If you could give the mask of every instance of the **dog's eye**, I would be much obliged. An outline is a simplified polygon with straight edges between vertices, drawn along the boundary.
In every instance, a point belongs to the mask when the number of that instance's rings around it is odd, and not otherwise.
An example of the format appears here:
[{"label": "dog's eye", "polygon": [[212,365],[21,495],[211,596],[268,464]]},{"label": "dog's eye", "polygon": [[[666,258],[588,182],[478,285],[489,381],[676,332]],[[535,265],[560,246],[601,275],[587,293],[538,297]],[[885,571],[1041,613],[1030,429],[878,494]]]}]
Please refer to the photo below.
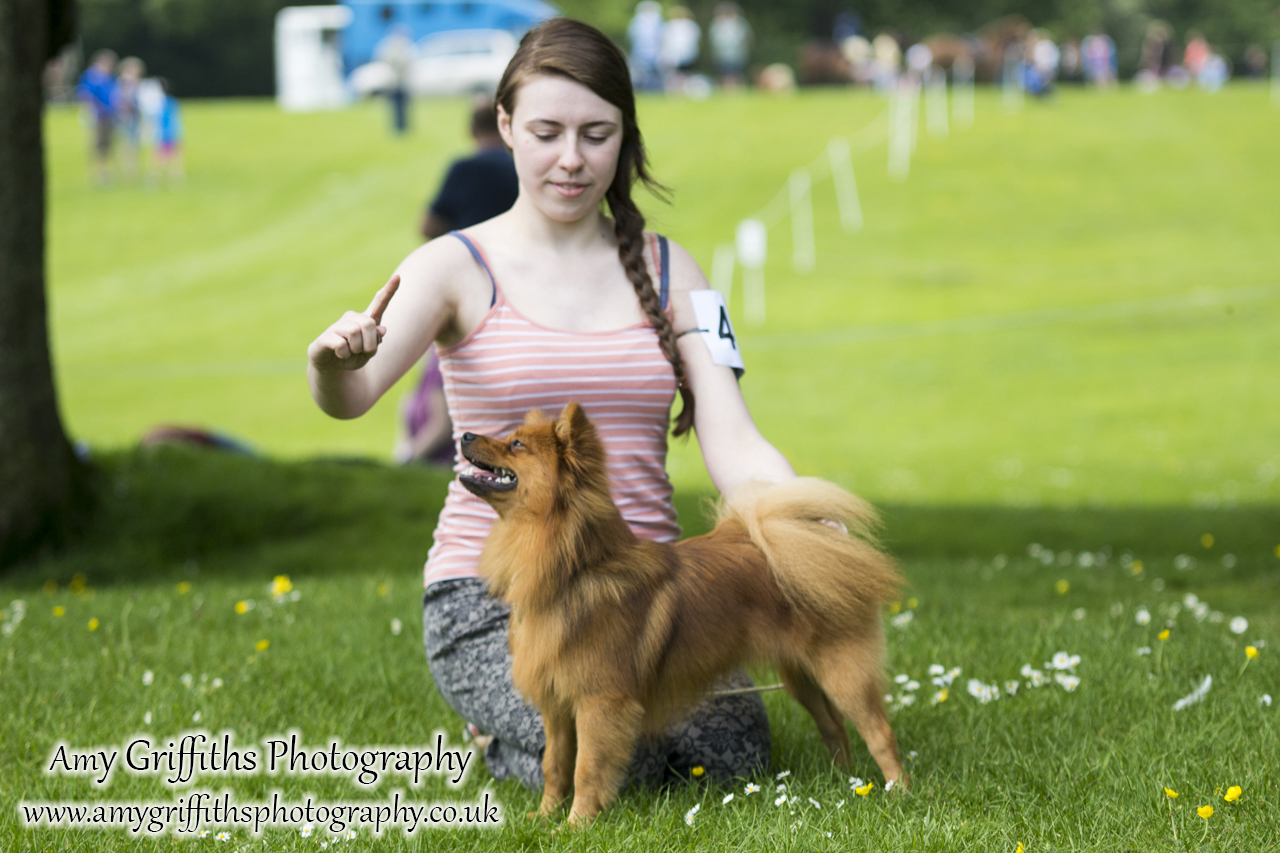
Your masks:
[{"label": "dog's eye", "polygon": [[519,448],[523,448],[524,446],[522,442],[518,439],[514,439],[511,444],[511,449]]}]

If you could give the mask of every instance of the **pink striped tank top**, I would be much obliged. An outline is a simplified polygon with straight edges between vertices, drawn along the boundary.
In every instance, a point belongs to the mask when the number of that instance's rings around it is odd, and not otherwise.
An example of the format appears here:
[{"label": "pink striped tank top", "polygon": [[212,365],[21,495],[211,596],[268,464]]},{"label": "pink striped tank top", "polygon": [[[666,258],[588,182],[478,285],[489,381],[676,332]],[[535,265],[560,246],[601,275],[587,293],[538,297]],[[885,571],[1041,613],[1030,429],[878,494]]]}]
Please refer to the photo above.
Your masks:
[{"label": "pink striped tank top", "polygon": [[[456,448],[463,432],[499,437],[516,428],[534,407],[554,416],[569,402],[578,401],[595,423],[606,446],[613,497],[625,521],[637,536],[658,541],[675,541],[680,535],[665,466],[669,414],[676,387],[673,369],[661,351],[656,332],[646,323],[608,332],[576,332],[547,328],[528,319],[507,302],[479,248],[462,234],[452,233],[464,242],[493,282],[492,306],[477,328],[456,345],[439,349],[438,356]],[[496,514],[487,503],[468,492],[455,477],[450,483],[425,566],[425,583],[476,576],[478,559]],[[667,291],[667,247],[664,238],[652,241],[656,266],[661,272],[661,299],[665,308]],[[462,457],[455,453],[455,473],[463,469]]]}]

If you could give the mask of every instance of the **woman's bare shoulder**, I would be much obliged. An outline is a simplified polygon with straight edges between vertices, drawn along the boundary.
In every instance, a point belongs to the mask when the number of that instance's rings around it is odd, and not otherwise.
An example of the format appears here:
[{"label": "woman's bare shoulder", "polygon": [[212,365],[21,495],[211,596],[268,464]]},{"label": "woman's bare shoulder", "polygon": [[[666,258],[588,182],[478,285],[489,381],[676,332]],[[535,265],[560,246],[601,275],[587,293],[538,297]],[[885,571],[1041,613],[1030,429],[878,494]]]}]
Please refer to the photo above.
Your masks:
[{"label": "woman's bare shoulder", "polygon": [[709,288],[708,281],[701,267],[693,257],[684,247],[672,240],[668,240],[669,250],[670,287],[673,292],[679,292]]}]

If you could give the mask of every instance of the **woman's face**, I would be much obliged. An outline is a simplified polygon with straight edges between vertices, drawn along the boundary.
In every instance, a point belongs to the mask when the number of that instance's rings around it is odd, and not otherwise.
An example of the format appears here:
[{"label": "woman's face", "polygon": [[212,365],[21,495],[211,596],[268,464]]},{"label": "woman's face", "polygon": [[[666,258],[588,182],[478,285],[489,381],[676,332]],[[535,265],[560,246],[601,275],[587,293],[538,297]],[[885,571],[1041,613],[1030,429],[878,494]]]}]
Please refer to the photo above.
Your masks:
[{"label": "woman's face", "polygon": [[539,211],[555,221],[572,223],[597,210],[615,175],[622,138],[622,115],[620,110],[581,84],[559,76],[537,75],[530,78],[517,92],[513,114],[509,115],[500,106],[498,113],[499,129],[505,142],[512,150],[522,197],[527,197]]}]

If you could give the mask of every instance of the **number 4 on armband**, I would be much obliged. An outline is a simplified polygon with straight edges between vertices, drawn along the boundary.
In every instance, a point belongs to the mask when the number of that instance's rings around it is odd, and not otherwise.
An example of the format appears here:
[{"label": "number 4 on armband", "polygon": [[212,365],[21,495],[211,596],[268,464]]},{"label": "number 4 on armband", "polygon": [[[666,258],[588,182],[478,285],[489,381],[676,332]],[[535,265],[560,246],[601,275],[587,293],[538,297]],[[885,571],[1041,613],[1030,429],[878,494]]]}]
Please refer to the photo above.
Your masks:
[{"label": "number 4 on armband", "polygon": [[719,308],[719,315],[718,334],[721,339],[728,339],[733,348],[737,351],[736,337],[733,331],[725,306],[721,305]]}]

